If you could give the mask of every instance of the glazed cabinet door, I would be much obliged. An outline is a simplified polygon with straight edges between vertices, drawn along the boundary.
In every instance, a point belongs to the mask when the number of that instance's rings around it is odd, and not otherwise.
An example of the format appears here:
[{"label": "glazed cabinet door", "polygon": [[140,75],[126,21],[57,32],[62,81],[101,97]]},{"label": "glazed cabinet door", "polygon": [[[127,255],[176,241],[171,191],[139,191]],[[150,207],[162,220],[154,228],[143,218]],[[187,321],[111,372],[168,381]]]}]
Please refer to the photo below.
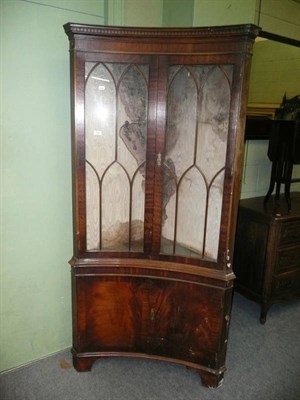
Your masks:
[{"label": "glazed cabinet door", "polygon": [[[161,161],[156,170],[161,182],[158,187],[157,197],[161,196],[157,203],[161,203],[160,225],[158,229],[160,233],[160,256],[183,261],[187,258],[192,258],[196,264],[204,261],[216,263],[221,253],[227,250],[220,248],[221,225],[226,223],[226,210],[223,206],[224,198],[228,207],[228,187],[225,193],[225,176],[230,167],[228,160],[228,146],[230,142],[230,119],[233,94],[234,63],[226,63],[220,58],[216,64],[207,64],[199,57],[182,57],[178,58],[174,56],[167,59],[162,74],[165,78],[165,101],[166,115],[162,143],[157,155]],[[228,229],[223,236],[222,244],[227,243]]]},{"label": "glazed cabinet door", "polygon": [[[234,139],[230,130],[230,115],[235,115],[232,107],[234,95],[233,84],[235,61],[225,63],[220,56],[213,65],[201,57],[149,55],[88,54],[77,56],[82,76],[75,94],[78,98],[77,104],[83,101],[83,124],[75,123],[75,169],[74,178],[77,182],[76,201],[78,235],[76,239],[80,256],[95,257],[117,256],[124,257],[149,257],[184,262],[224,264],[225,247],[230,233],[227,227],[230,202],[228,198],[232,189],[231,166],[228,161],[228,150]],[[229,184],[225,191],[226,170]],[[80,73],[75,79],[80,80]]]},{"label": "glazed cabinet door", "polygon": [[[144,252],[144,244],[146,191],[152,192],[152,182],[145,183],[146,167],[151,168],[151,162],[146,163],[148,133],[152,126],[148,121],[151,114],[151,98],[156,96],[155,89],[151,85],[151,75],[155,74],[155,63],[147,56],[96,55],[86,54],[79,57],[78,63],[81,67],[82,75],[82,83],[75,92],[78,97],[77,105],[84,98],[83,111],[83,123],[81,129],[78,123],[75,127],[75,142],[74,149],[77,153],[75,171],[84,173],[75,173],[75,179],[78,183],[77,187],[82,188],[75,193],[77,205],[80,215],[77,220],[80,242],[79,249],[81,253],[90,256],[118,254],[122,256],[137,256]],[[151,141],[149,152],[151,152]]]}]

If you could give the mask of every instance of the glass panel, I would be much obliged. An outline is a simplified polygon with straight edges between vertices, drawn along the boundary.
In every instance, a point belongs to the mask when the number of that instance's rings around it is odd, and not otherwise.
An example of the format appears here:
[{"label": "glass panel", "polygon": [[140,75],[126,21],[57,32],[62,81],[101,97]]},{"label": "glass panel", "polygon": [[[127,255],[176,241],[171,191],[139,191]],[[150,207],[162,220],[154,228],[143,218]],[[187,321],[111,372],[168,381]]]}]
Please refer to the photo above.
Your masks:
[{"label": "glass panel", "polygon": [[86,195],[89,200],[87,205],[88,205],[87,211],[88,215],[87,222],[87,247],[90,249],[95,249],[99,248],[100,239],[99,232],[99,184],[98,177],[96,172],[91,165],[87,164],[86,169],[86,187],[87,193]]},{"label": "glass panel", "polygon": [[102,202],[102,250],[127,250],[129,245],[129,197],[130,185],[129,178],[121,166],[116,161],[108,170],[103,179],[102,186],[102,194],[101,198]]},{"label": "glass panel", "polygon": [[[199,170],[195,167],[193,167],[184,175],[180,183],[178,193],[178,202],[176,238],[174,242],[176,244],[175,251],[176,254],[184,255],[188,255],[187,250],[193,251],[190,255],[196,255],[202,247],[204,238],[203,235],[203,228],[204,224],[206,191],[205,182]],[[192,230],[199,233],[196,235],[190,235],[191,228],[191,220],[192,222]],[[197,201],[199,202],[199,207],[194,207]],[[190,223],[186,223],[188,220]]]},{"label": "glass panel", "polygon": [[87,221],[87,250],[143,251],[144,216],[145,200],[144,179],[146,155],[146,136],[147,128],[146,124],[148,89],[148,66],[142,65],[115,63],[86,63],[85,123],[86,161],[86,199]]},{"label": "glass panel", "polygon": [[216,260],[218,255],[218,249],[223,193],[224,170],[225,166],[231,93],[232,66],[177,66],[169,67],[169,85],[167,103],[167,121],[165,155],[163,165],[164,174],[163,185],[163,207],[161,253],[196,257]]},{"label": "glass panel", "polygon": [[145,192],[145,176],[144,171],[145,163],[142,163],[136,173],[133,179],[132,192],[132,205],[131,228],[131,250],[136,251],[143,251],[144,221],[145,195],[143,195]]},{"label": "glass panel", "polygon": [[203,247],[203,253],[205,257],[212,258],[216,258],[218,253],[218,246],[220,225],[221,217],[222,195],[224,179],[224,170],[222,170],[216,177],[213,181],[209,189],[209,195],[207,207],[207,218],[206,241]]}]

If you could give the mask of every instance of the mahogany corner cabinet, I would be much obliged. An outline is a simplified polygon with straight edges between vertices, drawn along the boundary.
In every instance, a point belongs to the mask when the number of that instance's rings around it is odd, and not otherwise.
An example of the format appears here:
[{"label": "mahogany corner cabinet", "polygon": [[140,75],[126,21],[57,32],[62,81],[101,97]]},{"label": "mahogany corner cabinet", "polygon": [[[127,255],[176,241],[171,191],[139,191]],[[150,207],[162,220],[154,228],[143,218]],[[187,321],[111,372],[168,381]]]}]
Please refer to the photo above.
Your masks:
[{"label": "mahogany corner cabinet", "polygon": [[178,363],[198,371],[205,386],[218,387],[223,379],[232,297],[233,281],[232,260],[239,194],[247,94],[253,41],[260,29],[253,25],[193,28],[141,28],[98,26],[67,23],[64,27],[70,43],[72,131],[74,242],[74,254],[71,261],[73,310],[73,363],[78,371],[90,370],[94,361],[102,357],[120,356],[139,357]]}]

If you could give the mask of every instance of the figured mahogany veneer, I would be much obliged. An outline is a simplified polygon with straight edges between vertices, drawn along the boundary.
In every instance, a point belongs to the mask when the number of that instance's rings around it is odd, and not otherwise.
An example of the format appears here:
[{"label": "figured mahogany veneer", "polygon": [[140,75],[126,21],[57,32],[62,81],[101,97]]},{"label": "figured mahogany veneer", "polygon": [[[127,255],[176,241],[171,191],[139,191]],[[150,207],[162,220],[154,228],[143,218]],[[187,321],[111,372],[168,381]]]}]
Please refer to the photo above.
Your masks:
[{"label": "figured mahogany veneer", "polygon": [[108,27],[68,23],[64,27],[70,41],[74,233],[74,255],[71,261],[73,304],[73,361],[77,371],[88,371],[97,358],[115,356],[141,357],[179,363],[198,371],[205,386],[216,387],[221,384],[224,372],[233,283],[232,258],[239,192],[247,94],[252,45],[259,29],[251,25],[179,29]]}]

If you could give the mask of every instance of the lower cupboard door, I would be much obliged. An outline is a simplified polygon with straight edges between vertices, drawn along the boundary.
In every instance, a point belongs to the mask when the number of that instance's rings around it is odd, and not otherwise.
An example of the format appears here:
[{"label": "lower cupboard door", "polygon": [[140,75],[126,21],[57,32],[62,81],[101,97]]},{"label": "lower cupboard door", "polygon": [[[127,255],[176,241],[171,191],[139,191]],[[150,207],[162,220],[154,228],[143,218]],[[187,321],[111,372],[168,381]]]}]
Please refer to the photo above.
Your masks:
[{"label": "lower cupboard door", "polygon": [[180,361],[206,365],[210,368],[218,368],[224,364],[227,338],[227,326],[229,318],[230,306],[229,302],[231,289],[203,285],[199,284],[173,281],[174,280],[133,277],[97,277],[77,277],[75,286],[74,329],[74,347],[77,352],[139,353],[176,359]]}]

